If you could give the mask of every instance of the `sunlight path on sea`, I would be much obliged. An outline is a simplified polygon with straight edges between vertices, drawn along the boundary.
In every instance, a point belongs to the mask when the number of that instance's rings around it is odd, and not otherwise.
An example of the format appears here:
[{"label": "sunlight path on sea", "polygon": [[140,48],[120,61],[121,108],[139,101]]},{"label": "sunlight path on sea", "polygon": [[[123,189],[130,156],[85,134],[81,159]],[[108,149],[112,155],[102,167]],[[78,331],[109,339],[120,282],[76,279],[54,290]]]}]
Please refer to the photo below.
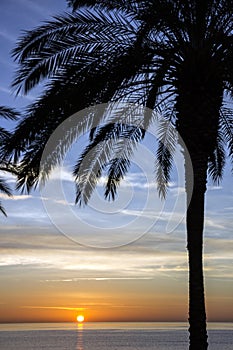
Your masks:
[{"label": "sunlight path on sea", "polygon": [[83,324],[78,324],[77,327],[77,350],[84,350],[83,343]]}]

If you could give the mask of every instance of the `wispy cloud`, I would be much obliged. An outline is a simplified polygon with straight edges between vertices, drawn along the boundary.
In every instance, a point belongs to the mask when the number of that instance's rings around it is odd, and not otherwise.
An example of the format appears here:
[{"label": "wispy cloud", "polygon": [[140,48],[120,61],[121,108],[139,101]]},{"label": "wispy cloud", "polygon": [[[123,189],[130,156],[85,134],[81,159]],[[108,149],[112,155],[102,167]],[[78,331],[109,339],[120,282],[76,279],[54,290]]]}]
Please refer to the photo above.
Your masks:
[{"label": "wispy cloud", "polygon": [[63,282],[69,282],[88,281],[98,281],[117,280],[150,280],[154,278],[152,277],[144,277],[140,276],[130,277],[113,277],[107,276],[109,277],[85,277],[66,279],[51,279],[41,280],[41,282],[47,282],[51,283],[58,282],[58,283]]},{"label": "wispy cloud", "polygon": [[205,220],[205,227],[207,227],[219,229],[224,229],[225,227],[225,226],[217,222],[218,221],[213,219],[207,218]]},{"label": "wispy cloud", "polygon": [[1,30],[0,31],[0,35],[2,38],[11,42],[14,43],[16,42],[16,37],[12,34],[11,34],[8,32]]},{"label": "wispy cloud", "polygon": [[0,91],[1,91],[8,94],[12,96],[13,94],[13,93],[10,89],[0,86]]},{"label": "wispy cloud", "polygon": [[85,302],[85,304],[81,302],[79,302],[80,307],[59,306],[22,306],[19,308],[24,309],[44,309],[59,310],[78,311],[82,311],[86,310],[90,308],[95,309],[101,309],[104,307],[117,309],[120,308],[125,308],[130,309],[141,308],[141,306],[137,305],[120,304],[116,305],[110,302],[101,302],[101,301],[97,303],[89,302]]},{"label": "wispy cloud", "polygon": [[222,186],[218,186],[208,185],[207,188],[209,191],[220,190],[224,189],[223,188]]},{"label": "wispy cloud", "polygon": [[31,195],[15,195],[11,197],[10,197],[3,193],[0,193],[0,198],[6,200],[18,201],[27,200],[33,198],[33,196]]},{"label": "wispy cloud", "polygon": [[52,306],[22,306],[19,308],[26,309],[49,309],[62,310],[79,311],[85,310],[88,308],[82,307],[68,307]]},{"label": "wispy cloud", "polygon": [[32,11],[36,14],[41,15],[45,18],[50,14],[50,12],[47,7],[40,5],[40,3],[29,0],[20,0],[20,1],[22,5],[20,6],[24,6],[28,10]]}]

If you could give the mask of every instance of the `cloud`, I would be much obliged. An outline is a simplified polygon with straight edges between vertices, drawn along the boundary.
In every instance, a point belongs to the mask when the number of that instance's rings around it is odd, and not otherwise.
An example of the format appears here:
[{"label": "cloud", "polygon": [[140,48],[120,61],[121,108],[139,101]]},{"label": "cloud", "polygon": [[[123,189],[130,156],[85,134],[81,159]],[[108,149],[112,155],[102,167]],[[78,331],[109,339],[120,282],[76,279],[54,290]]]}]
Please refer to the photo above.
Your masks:
[{"label": "cloud", "polygon": [[52,198],[41,196],[43,197],[40,197],[41,200],[46,201],[51,201],[51,203],[54,203],[59,204],[63,206],[75,206],[75,205],[74,201],[73,203],[68,201],[65,199],[52,199],[54,198],[50,199]]},{"label": "cloud", "polygon": [[0,30],[0,36],[4,39],[9,41],[13,43],[15,43],[16,40],[14,35],[13,35],[8,32],[6,32],[2,30]]},{"label": "cloud", "polygon": [[[146,176],[145,174],[141,173],[132,173],[134,172],[127,174],[121,182],[120,184],[120,188],[124,189],[125,188],[136,188],[141,190],[150,189],[155,189],[156,191],[157,185],[156,181],[153,178],[153,174],[150,174],[150,176]],[[107,176],[103,176],[99,179],[98,184],[98,186],[102,186],[106,184],[107,180]]]},{"label": "cloud", "polygon": [[226,227],[223,225],[218,223],[216,219],[205,218],[205,227],[207,227],[219,229],[223,229]]},{"label": "cloud", "polygon": [[144,211],[143,209],[141,210],[126,209],[122,209],[124,210],[121,210],[121,214],[129,216],[134,216],[138,217],[142,216],[149,219],[154,220],[156,220],[159,216],[160,213],[157,213],[153,211]]},{"label": "cloud", "polygon": [[[151,250],[151,254],[146,254],[138,248],[133,251],[95,251],[76,247],[76,250],[68,249],[63,251],[54,249],[50,251],[40,251],[28,249],[1,250],[0,267],[22,268],[29,271],[39,271],[36,273],[43,274],[46,270],[51,272],[52,277],[48,279],[48,273],[47,271],[45,281],[50,282],[76,282],[80,280],[104,280],[113,279],[115,280],[152,279],[157,275],[165,271],[160,270],[162,267],[171,266],[171,261],[174,261],[174,268],[185,263],[185,252],[174,251],[171,253],[166,252],[166,247],[157,251]],[[64,279],[60,277],[64,275]]]},{"label": "cloud", "polygon": [[15,201],[26,200],[33,198],[36,198],[31,195],[15,195],[11,197],[10,197],[3,193],[0,193],[0,198],[6,200],[11,200]]},{"label": "cloud", "polygon": [[34,208],[30,211],[24,210],[19,212],[9,213],[8,217],[9,216],[12,219],[18,219],[19,223],[25,225],[25,227],[32,222],[34,223],[34,230],[37,225],[38,227],[38,223],[42,223],[47,224],[50,222],[48,217],[46,213],[39,209],[38,210]]},{"label": "cloud", "polygon": [[82,307],[77,307],[57,306],[22,306],[19,308],[24,309],[48,309],[62,310],[77,311],[81,311],[89,309],[90,307],[93,309],[102,309],[103,307],[112,308],[125,308],[130,309],[141,308],[141,306],[139,305],[132,305],[120,304],[116,305],[112,303],[108,302],[101,302],[99,301],[97,305],[97,303],[89,302],[84,302],[86,303],[79,302],[79,305]]},{"label": "cloud", "polygon": [[60,166],[62,167],[57,166],[52,172],[49,179],[50,181],[54,180],[58,180],[71,182],[74,183],[74,176],[72,175],[72,171],[69,170],[69,168]]},{"label": "cloud", "polygon": [[19,308],[26,309],[50,309],[63,310],[78,311],[85,310],[88,308],[83,307],[79,308],[81,307],[69,307],[53,306],[22,306]]},{"label": "cloud", "polygon": [[208,185],[207,188],[208,191],[218,190],[222,190],[224,188],[221,186],[216,186]]},{"label": "cloud", "polygon": [[[24,278],[23,276],[30,276],[31,280],[35,279],[41,283],[77,283],[80,281],[104,281],[110,280],[114,281],[141,280],[153,280],[159,277],[178,279],[187,275],[188,268],[185,236],[178,232],[174,235],[164,235],[160,233],[149,234],[135,244],[130,245],[119,249],[93,249],[80,246],[58,234],[52,235],[46,234],[46,230],[40,234],[30,234],[31,230],[28,228],[28,234],[9,234],[6,232],[0,236],[0,263],[1,271],[7,273],[11,270],[11,276],[17,278]],[[217,238],[206,238],[205,243],[205,253],[204,257],[205,265],[205,270],[209,277],[214,278],[222,278],[232,276],[231,266],[232,264],[232,245],[229,240]]]},{"label": "cloud", "polygon": [[58,282],[58,283],[63,282],[69,282],[88,281],[99,281],[118,280],[150,280],[154,278],[152,277],[144,277],[140,276],[130,277],[112,277],[108,276],[110,277],[82,277],[78,278],[62,279],[51,279],[41,280],[41,282],[47,282],[51,283]]},{"label": "cloud", "polygon": [[47,7],[39,5],[39,3],[34,1],[28,0],[20,0],[21,2],[21,7],[26,7],[28,11],[29,10],[30,10],[39,15],[42,15],[43,17],[44,18],[51,14]]}]

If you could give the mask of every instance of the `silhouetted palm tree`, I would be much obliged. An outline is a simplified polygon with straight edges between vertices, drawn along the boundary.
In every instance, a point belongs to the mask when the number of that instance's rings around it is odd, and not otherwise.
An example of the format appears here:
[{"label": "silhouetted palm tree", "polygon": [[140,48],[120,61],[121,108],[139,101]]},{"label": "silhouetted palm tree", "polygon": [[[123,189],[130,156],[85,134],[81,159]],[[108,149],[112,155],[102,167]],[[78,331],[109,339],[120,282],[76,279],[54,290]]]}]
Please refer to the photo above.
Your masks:
[{"label": "silhouetted palm tree", "polygon": [[[23,155],[18,187],[25,186],[29,189],[37,183],[40,175],[39,164],[45,144],[58,125],[70,115],[84,108],[105,102],[128,102],[143,106],[159,112],[164,121],[156,161],[158,187],[160,194],[164,197],[169,179],[175,142],[184,146],[187,204],[187,233],[189,260],[189,294],[190,350],[207,349],[206,315],[205,310],[202,259],[204,208],[204,201],[208,172],[215,182],[221,179],[225,161],[225,152],[227,147],[231,158],[233,154],[233,113],[226,101],[233,97],[233,32],[232,0],[204,0],[110,1],[72,1],[68,2],[76,11],[55,18],[37,29],[24,33],[13,53],[20,66],[13,84],[17,92],[27,93],[45,78],[49,79],[44,92],[37,101],[28,107],[26,117],[19,124],[11,141],[6,145],[7,155],[14,155],[15,161]],[[92,112],[81,115],[77,121],[80,130],[93,126],[90,136],[90,143],[79,158],[74,169],[77,185],[77,203],[84,203],[88,201],[102,171],[106,169],[108,177],[105,196],[114,198],[119,183],[129,168],[129,158],[136,144],[143,139],[146,130],[153,121],[154,113],[143,114],[137,125],[131,126],[126,112],[121,109],[113,118]],[[52,168],[59,163],[63,154],[55,152],[46,171],[47,176]],[[190,179],[189,155],[192,163],[194,182],[191,192]],[[98,146],[102,140],[106,140],[106,147]],[[175,138],[174,128],[182,138]],[[69,142],[69,138],[64,143],[63,153]],[[122,138],[131,141],[121,143]]]},{"label": "silhouetted palm tree", "polygon": [[[16,111],[14,109],[5,107],[6,106],[0,106],[0,117],[3,118],[10,120],[14,120],[16,119],[18,115]],[[4,179],[0,177],[0,192],[8,196],[12,196],[11,190]],[[2,159],[1,158],[0,167],[0,171],[4,172],[15,173],[15,171],[12,165],[6,164],[6,162]],[[4,144],[9,137],[10,137],[10,133],[4,128],[0,127],[0,144]],[[6,212],[0,201],[0,210],[6,217]]]}]

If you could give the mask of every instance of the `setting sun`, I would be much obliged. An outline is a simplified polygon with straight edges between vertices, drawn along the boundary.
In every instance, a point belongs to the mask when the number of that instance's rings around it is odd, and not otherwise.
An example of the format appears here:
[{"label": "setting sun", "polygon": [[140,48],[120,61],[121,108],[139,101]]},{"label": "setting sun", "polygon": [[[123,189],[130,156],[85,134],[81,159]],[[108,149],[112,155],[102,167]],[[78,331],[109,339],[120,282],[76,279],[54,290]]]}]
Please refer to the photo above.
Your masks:
[{"label": "setting sun", "polygon": [[84,316],[82,315],[78,315],[77,318],[77,322],[81,323],[84,322]]}]

